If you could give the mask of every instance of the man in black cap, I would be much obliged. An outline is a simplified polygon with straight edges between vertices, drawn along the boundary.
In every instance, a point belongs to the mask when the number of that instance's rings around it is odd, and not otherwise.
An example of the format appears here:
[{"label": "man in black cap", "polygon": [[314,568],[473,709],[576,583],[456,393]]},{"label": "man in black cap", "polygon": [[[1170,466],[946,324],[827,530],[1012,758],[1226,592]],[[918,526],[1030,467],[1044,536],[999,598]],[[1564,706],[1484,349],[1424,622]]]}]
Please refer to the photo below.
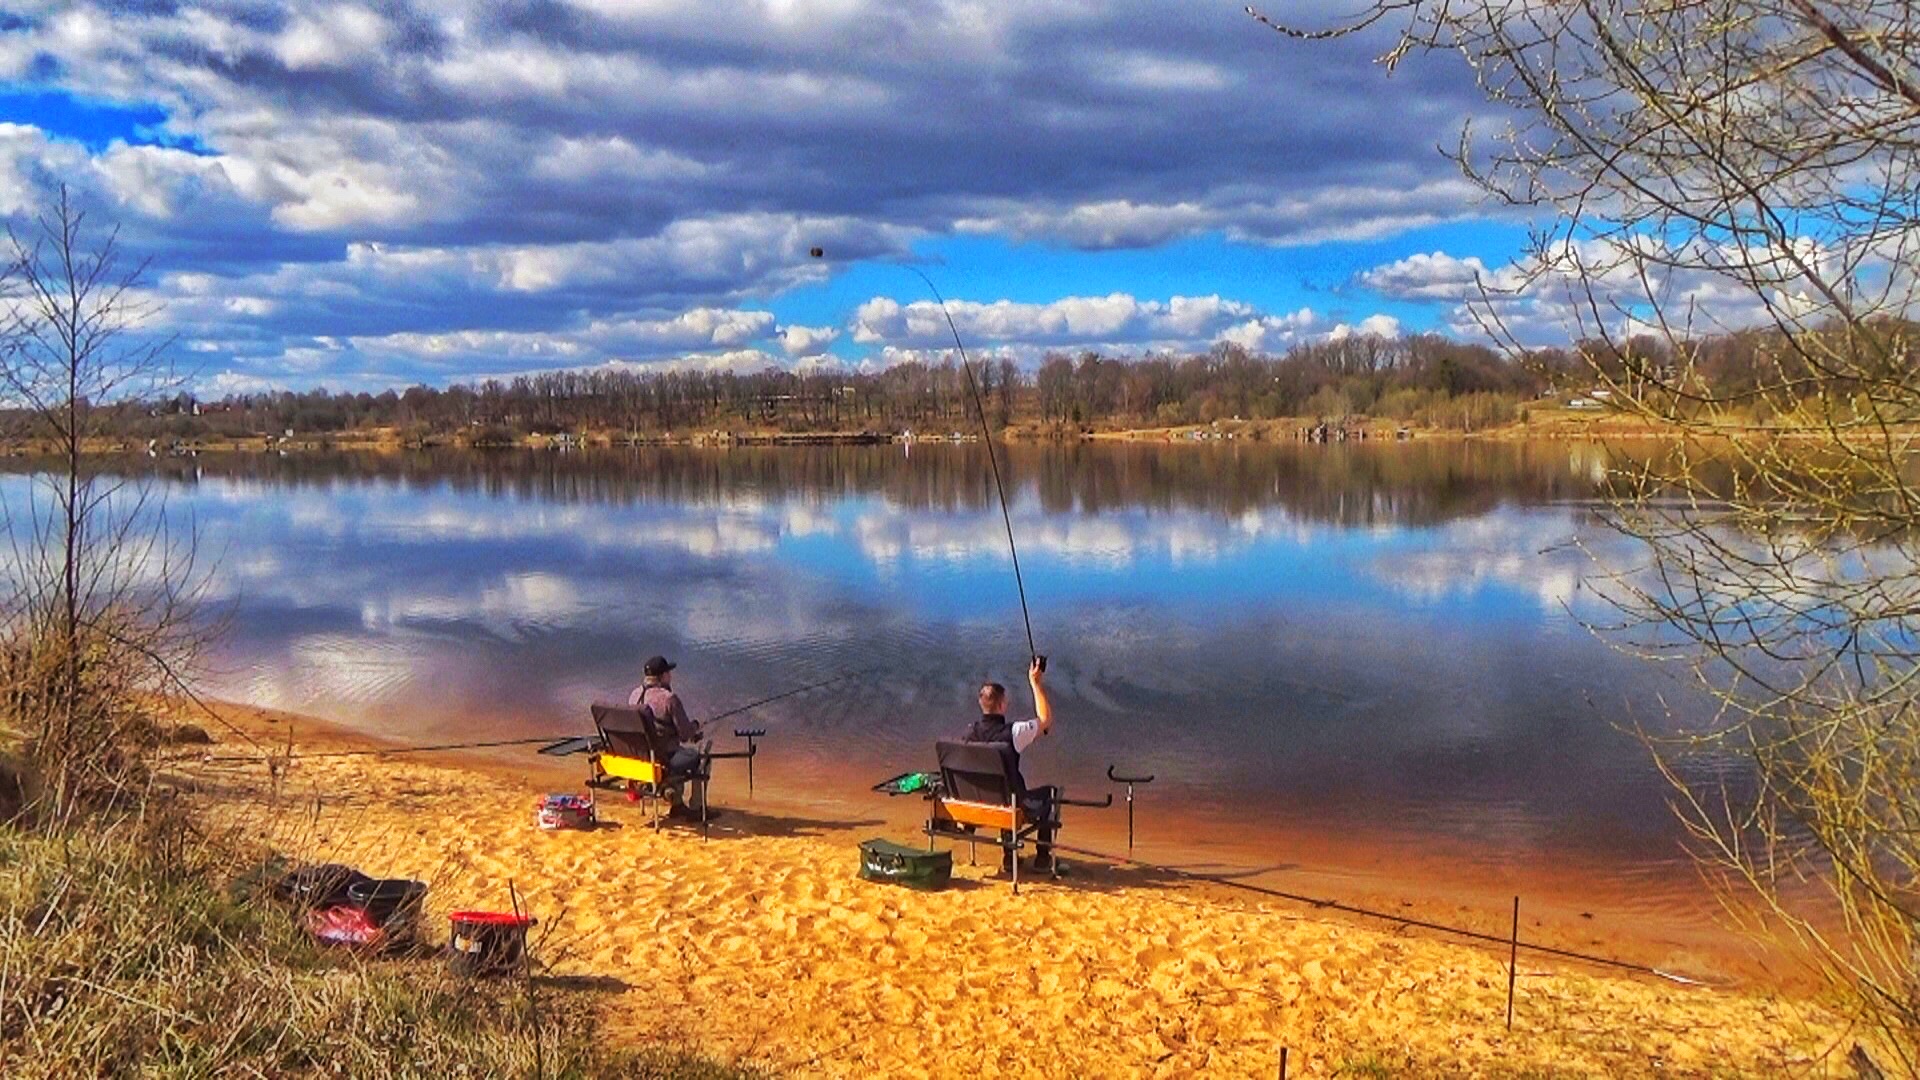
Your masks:
[{"label": "man in black cap", "polygon": [[[677,665],[656,654],[643,664],[643,683],[632,691],[629,701],[630,706],[646,709],[654,719],[654,740],[657,750],[665,759],[669,780],[691,776],[699,771],[702,756],[697,748],[702,736],[699,726],[690,720],[683,704],[671,686],[671,673]],[[699,819],[706,800],[705,782],[695,781],[691,804],[681,802],[678,782],[669,787],[671,802],[669,817]]]}]

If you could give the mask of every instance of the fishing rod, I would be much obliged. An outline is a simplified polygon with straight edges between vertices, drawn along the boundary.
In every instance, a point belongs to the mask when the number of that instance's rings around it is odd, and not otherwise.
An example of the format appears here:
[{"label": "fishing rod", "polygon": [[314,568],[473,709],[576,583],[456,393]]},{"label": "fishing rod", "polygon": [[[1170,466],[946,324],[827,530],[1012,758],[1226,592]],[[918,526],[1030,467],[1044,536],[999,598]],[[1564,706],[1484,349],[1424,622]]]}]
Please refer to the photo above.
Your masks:
[{"label": "fishing rod", "polygon": [[962,366],[975,404],[1003,518],[1029,652],[1041,670],[1045,671],[1045,659],[1036,648],[1022,572],[1018,556],[1008,503],[984,407],[984,402],[967,353],[954,320],[940,292],[929,276],[915,266],[907,265],[908,269],[919,277],[933,295],[945,319],[962,362]]},{"label": "fishing rod", "polygon": [[[514,739],[414,745],[287,755],[286,760],[303,760],[420,753],[542,744],[557,744],[578,737],[547,735]],[[844,672],[833,677],[756,700],[715,715],[699,722],[702,726],[743,713],[768,704],[843,681],[876,670],[877,665]],[[231,755],[193,759],[208,763],[254,762],[267,755]],[[765,732],[756,732],[751,737],[756,738]]]},{"label": "fishing rod", "polygon": [[[1046,658],[1038,652],[1035,642],[1022,570],[1020,565],[1008,501],[993,445],[991,430],[986,417],[984,401],[967,352],[954,320],[941,292],[929,276],[916,266],[906,263],[905,268],[920,278],[932,295],[941,311],[959,355],[979,421],[1002,514],[1014,574],[1029,653],[1041,671],[1045,670]],[[809,252],[813,258],[822,258],[825,250],[814,246]]]},{"label": "fishing rod", "polygon": [[756,700],[708,718],[700,722],[702,726],[746,712],[764,705],[768,704],[878,670],[881,665],[874,665],[844,672],[831,678]]}]

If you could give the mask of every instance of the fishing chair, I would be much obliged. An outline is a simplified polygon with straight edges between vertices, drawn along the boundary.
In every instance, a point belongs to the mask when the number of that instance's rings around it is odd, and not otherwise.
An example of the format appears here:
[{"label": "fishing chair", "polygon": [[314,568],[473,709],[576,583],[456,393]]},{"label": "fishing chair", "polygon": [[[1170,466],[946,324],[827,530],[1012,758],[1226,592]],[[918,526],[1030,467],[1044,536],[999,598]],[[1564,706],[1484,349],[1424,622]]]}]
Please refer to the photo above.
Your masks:
[{"label": "fishing chair", "polygon": [[589,787],[625,789],[629,798],[643,801],[655,828],[659,826],[658,802],[666,795],[667,771],[664,759],[656,750],[650,724],[638,708],[595,703],[590,709],[598,733],[597,748],[588,754],[590,770]]},{"label": "fishing chair", "polygon": [[[756,740],[765,734],[764,730],[735,731],[749,742],[747,751],[714,753],[710,740],[700,748],[699,764],[689,774],[669,775],[665,754],[660,752],[661,736],[648,721],[648,714],[637,707],[595,704],[590,709],[599,735],[588,756],[591,771],[589,787],[624,789],[630,797],[642,800],[653,827],[658,831],[662,819],[660,805],[669,789],[691,782],[703,785],[708,797],[701,799],[701,826],[703,838],[708,835],[708,811],[711,795],[712,761],[725,758],[744,758],[748,761],[750,781],[752,765],[758,749]],[[567,746],[574,740],[565,740],[545,749],[551,750]]]},{"label": "fishing chair", "polygon": [[[660,804],[666,800],[668,789],[691,781],[706,783],[710,778],[710,758],[703,754],[699,767],[691,773],[669,777],[664,753],[658,751],[654,731],[640,708],[595,703],[590,708],[599,735],[598,749],[588,755],[591,772],[589,787],[624,789],[629,797],[641,800],[656,831],[661,823]],[[706,799],[702,799],[704,832]]]},{"label": "fishing chair", "polygon": [[[1111,806],[1111,794],[1104,802],[1072,801],[1059,792],[1050,802],[1050,820],[1036,820],[1028,814],[1023,803],[1027,793],[1011,746],[1003,743],[935,742],[940,781],[929,789],[929,815],[925,828],[929,838],[929,851],[939,837],[976,844],[985,841],[1001,849],[1012,866],[1011,878],[1014,895],[1019,894],[1018,851],[1045,825],[1056,834],[1061,826],[1060,807],[1066,805],[1101,807]],[[998,840],[984,841],[974,830],[981,828],[998,830]]]}]

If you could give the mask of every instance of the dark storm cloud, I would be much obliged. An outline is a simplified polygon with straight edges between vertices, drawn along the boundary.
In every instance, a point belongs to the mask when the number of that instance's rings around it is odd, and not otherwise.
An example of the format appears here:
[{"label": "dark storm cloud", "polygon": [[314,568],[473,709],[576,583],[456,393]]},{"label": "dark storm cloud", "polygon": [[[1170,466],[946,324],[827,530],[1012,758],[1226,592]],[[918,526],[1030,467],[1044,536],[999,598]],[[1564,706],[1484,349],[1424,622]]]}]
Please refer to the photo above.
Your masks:
[{"label": "dark storm cloud", "polygon": [[[901,256],[916,237],[958,230],[1092,248],[1149,246],[1202,231],[1271,244],[1378,235],[1471,212],[1472,196],[1431,148],[1477,100],[1462,71],[1416,64],[1387,80],[1371,64],[1378,37],[1304,48],[1253,25],[1235,4],[767,2],[759,3],[376,5],[50,5],[0,37],[0,74],[45,79],[74,94],[162,104],[174,129],[213,152],[198,162],[132,146],[77,161],[68,146],[15,138],[0,170],[21,192],[0,208],[14,216],[59,175],[106,202],[163,266],[223,277],[267,326],[266,339],[494,330],[571,332],[596,318],[659,316],[762,294],[810,277],[802,235],[831,242],[842,260]],[[254,339],[259,326],[207,333],[221,340]]]}]

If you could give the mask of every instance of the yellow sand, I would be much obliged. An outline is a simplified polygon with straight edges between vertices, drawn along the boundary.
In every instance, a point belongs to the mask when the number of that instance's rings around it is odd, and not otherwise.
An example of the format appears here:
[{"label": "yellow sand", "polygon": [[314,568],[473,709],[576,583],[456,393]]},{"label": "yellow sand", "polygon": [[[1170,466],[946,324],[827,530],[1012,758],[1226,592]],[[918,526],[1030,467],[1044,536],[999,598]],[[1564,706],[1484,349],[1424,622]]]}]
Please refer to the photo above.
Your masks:
[{"label": "yellow sand", "polygon": [[[1514,1030],[1505,1030],[1506,970],[1503,955],[1424,936],[1326,921],[1297,906],[1229,902],[1169,882],[1087,867],[1065,881],[1024,885],[1019,897],[956,851],[956,886],[933,895],[857,880],[854,836],[761,808],[732,814],[705,844],[696,831],[648,829],[639,807],[601,795],[603,830],[543,834],[533,823],[538,787],[501,769],[408,755],[296,761],[275,783],[261,766],[182,764],[212,818],[258,831],[303,859],[347,862],[371,873],[428,879],[436,933],[450,909],[507,909],[510,881],[542,923],[537,955],[555,976],[607,987],[606,1021],[620,1038],[671,1043],[801,1076],[1274,1076],[1284,1046],[1292,1076],[1327,1076],[1375,1065],[1419,1075],[1840,1075],[1848,1042],[1833,1018],[1806,1003],[1757,993],[1693,989],[1522,957]],[[301,721],[296,749],[339,749],[355,741]],[[265,713],[235,711],[234,721],[258,735],[286,730]],[[219,754],[246,748],[225,735]]]}]

